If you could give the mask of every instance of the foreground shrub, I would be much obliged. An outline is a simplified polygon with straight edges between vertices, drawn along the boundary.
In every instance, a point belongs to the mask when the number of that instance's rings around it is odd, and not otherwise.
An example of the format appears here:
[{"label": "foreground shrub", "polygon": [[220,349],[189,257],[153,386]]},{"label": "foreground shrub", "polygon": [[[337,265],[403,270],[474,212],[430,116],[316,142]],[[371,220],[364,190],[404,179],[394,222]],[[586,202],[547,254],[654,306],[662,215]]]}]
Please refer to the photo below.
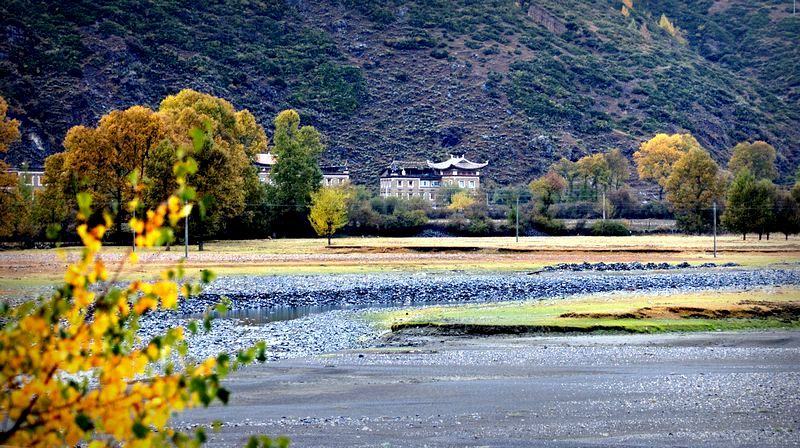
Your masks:
[{"label": "foreground shrub", "polygon": [[[239,352],[232,360],[227,353],[198,362],[188,360],[183,327],[172,328],[148,341],[137,340],[140,317],[160,310],[177,308],[179,293],[188,298],[199,293],[201,284],[212,280],[211,272],[203,271],[199,285],[184,280],[182,265],[164,270],[158,279],[150,281],[138,279],[119,287],[120,276],[125,263],[137,264],[137,253],[131,250],[111,273],[101,257],[102,238],[113,222],[112,214],[104,212],[101,224],[92,220],[92,196],[80,192],[77,232],[84,244],[79,259],[67,267],[63,281],[50,298],[11,307],[4,303],[0,310],[0,445],[23,446],[117,446],[196,446],[206,441],[206,433],[200,428],[192,436],[175,431],[167,425],[174,412],[219,401],[226,404],[230,393],[220,383],[229,371],[254,360],[265,361],[265,345]],[[191,213],[194,190],[186,185],[186,176],[197,171],[197,163],[189,159],[175,163],[174,169],[179,187],[176,193],[152,210],[143,211],[139,197],[127,203],[129,213],[142,218],[132,218],[129,223],[134,232],[136,248],[151,248],[172,241],[173,230],[181,220]],[[195,147],[204,145],[207,134],[194,130]],[[135,175],[130,179],[135,191],[141,192],[144,188]],[[198,322],[190,322],[187,330],[195,334],[199,329]],[[252,439],[251,444],[266,446],[270,439]],[[205,329],[211,329],[208,315],[202,324]],[[225,312],[221,304],[215,311]]]}]

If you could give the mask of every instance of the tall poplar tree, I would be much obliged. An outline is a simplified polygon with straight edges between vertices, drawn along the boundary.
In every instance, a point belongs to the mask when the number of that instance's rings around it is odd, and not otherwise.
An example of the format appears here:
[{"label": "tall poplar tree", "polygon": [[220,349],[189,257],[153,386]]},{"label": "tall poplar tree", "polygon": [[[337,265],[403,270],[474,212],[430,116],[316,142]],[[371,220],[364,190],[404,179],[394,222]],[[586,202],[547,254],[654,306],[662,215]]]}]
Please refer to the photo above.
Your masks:
[{"label": "tall poplar tree", "polygon": [[275,131],[273,138],[274,143],[273,152],[277,160],[270,173],[270,184],[267,189],[267,201],[272,210],[272,228],[280,233],[297,234],[308,228],[306,217],[312,194],[321,188],[322,175],[318,159],[324,148],[319,132],[313,126],[300,126],[300,115],[294,110],[286,110],[279,113],[274,121]]}]

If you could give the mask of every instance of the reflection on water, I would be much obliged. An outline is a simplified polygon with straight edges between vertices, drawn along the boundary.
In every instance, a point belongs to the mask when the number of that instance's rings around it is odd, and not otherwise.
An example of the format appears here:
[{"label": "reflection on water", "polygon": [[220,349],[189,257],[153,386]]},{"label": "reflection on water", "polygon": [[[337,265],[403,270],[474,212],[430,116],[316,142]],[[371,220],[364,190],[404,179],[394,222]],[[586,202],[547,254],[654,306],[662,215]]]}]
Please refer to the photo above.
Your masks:
[{"label": "reflection on water", "polygon": [[322,305],[287,307],[289,306],[266,308],[240,309],[231,310],[222,315],[215,315],[220,318],[230,318],[237,319],[246,324],[261,324],[279,321],[283,321],[295,319],[309,315],[319,313],[335,310],[355,310],[369,308],[384,308],[398,306],[398,304],[373,304],[360,306],[346,305]]}]

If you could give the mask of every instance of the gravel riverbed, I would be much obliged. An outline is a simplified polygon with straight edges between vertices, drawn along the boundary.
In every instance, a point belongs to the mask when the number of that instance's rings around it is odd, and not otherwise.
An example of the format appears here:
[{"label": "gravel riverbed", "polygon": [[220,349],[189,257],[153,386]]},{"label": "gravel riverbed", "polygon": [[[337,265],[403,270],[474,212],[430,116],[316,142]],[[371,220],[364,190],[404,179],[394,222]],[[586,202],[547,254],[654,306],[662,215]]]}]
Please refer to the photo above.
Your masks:
[{"label": "gravel riverbed", "polygon": [[187,325],[190,320],[224,297],[231,298],[231,311],[250,310],[271,310],[311,308],[308,314],[294,319],[266,322],[244,317],[225,317],[215,320],[211,333],[189,337],[190,355],[199,359],[225,351],[234,352],[262,340],[268,342],[270,359],[290,358],[370,346],[378,342],[382,331],[363,318],[363,313],[372,308],[391,308],[409,306],[555,298],[581,294],[621,292],[678,292],[702,290],[726,290],[785,285],[800,285],[800,270],[715,268],[711,269],[685,269],[665,271],[607,272],[565,272],[493,274],[469,274],[465,273],[427,274],[422,273],[285,276],[253,276],[220,278],[207,287],[203,295],[181,303],[179,311],[150,314],[143,319],[140,335],[144,340],[176,325]]}]

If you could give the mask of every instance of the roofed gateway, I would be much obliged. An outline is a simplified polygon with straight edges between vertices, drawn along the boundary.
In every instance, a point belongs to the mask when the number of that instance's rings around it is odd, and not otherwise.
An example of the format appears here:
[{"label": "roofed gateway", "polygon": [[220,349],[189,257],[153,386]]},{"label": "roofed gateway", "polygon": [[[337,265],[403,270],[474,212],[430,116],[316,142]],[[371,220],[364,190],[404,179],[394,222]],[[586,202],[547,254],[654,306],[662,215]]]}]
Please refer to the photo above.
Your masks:
[{"label": "roofed gateway", "polygon": [[380,173],[380,194],[384,197],[399,197],[404,198],[421,197],[432,202],[436,202],[438,190],[444,185],[452,185],[472,191],[480,188],[481,169],[487,166],[489,162],[479,163],[469,161],[464,155],[458,156],[451,155],[448,160],[441,162],[424,162],[394,161]]}]

